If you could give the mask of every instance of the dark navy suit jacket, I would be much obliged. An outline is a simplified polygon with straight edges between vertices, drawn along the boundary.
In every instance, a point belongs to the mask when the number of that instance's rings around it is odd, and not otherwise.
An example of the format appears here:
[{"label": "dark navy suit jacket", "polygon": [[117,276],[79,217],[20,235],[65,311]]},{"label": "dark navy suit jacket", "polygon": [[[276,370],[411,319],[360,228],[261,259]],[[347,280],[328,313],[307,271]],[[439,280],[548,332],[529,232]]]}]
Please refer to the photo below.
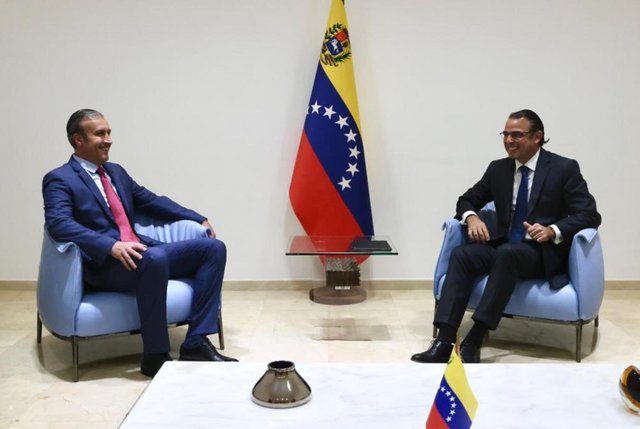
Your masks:
[{"label": "dark navy suit jacket", "polygon": [[[53,239],[60,242],[74,242],[81,248],[85,261],[93,261],[101,265],[109,255],[112,247],[121,237],[112,213],[100,191],[90,176],[72,156],[69,162],[47,173],[43,180],[43,190],[45,217],[45,226]],[[116,188],[132,226],[137,214],[141,214],[162,220],[173,221],[187,219],[202,223],[205,217],[176,203],[164,196],[159,196],[136,183],[119,164],[106,162],[103,166]],[[155,244],[150,237],[140,236],[143,243]]]},{"label": "dark navy suit jacket", "polygon": [[[554,224],[558,227],[564,240],[558,245],[551,242],[541,243],[545,275],[555,287],[566,285],[566,268],[570,246],[574,235],[583,228],[597,228],[601,222],[601,217],[597,210],[595,200],[588,190],[587,184],[582,176],[577,161],[540,149],[528,204],[527,222],[531,224],[538,223],[547,226]],[[459,198],[456,209],[456,216],[459,220],[465,212],[471,210],[477,212],[490,201],[494,201],[496,209],[496,225],[492,226],[492,241],[499,241],[508,238],[513,211],[512,204],[515,169],[515,161],[509,158],[504,158],[490,163],[481,180]],[[553,278],[560,275],[564,278]]]}]

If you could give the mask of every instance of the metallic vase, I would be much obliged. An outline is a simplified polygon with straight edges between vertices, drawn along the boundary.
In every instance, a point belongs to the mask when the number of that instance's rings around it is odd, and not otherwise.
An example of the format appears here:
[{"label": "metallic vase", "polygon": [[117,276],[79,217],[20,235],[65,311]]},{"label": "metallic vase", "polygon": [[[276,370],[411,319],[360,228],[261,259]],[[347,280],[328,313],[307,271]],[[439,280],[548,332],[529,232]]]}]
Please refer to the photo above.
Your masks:
[{"label": "metallic vase", "polygon": [[633,366],[628,366],[623,373],[619,381],[619,390],[624,403],[634,413],[640,414],[640,373],[637,367]]},{"label": "metallic vase", "polygon": [[252,400],[259,405],[271,408],[289,408],[299,406],[308,402],[311,398],[311,388],[301,376],[297,373],[294,363],[289,361],[275,361],[268,364],[268,369],[255,385],[252,392]]}]

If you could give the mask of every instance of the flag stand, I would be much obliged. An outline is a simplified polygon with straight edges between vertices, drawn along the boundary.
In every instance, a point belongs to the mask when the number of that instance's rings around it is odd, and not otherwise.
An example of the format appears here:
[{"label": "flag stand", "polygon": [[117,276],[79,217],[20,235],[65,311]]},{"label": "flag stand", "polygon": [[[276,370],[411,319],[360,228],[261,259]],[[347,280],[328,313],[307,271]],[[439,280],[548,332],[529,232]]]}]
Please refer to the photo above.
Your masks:
[{"label": "flag stand", "polygon": [[356,258],[351,257],[341,258],[326,258],[325,268],[326,278],[326,286],[314,288],[309,291],[309,298],[316,303],[331,305],[343,305],[359,303],[365,300],[367,295],[365,290],[360,285],[360,269]]}]

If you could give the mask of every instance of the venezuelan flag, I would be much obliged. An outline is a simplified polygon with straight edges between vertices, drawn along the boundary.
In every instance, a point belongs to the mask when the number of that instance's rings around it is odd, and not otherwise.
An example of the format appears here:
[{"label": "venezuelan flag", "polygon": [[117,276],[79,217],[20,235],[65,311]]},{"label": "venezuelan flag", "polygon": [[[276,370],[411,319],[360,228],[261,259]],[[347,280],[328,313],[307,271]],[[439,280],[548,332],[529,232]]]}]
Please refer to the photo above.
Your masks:
[{"label": "venezuelan flag", "polygon": [[468,383],[465,370],[455,347],[454,347],[429,415],[426,424],[426,429],[466,429],[470,428],[478,406],[477,401]]},{"label": "venezuelan flag", "polygon": [[293,210],[308,235],[357,236],[374,234],[366,166],[353,68],[351,44],[347,19],[343,1],[333,0],[323,42],[318,65],[290,186],[289,195]]}]

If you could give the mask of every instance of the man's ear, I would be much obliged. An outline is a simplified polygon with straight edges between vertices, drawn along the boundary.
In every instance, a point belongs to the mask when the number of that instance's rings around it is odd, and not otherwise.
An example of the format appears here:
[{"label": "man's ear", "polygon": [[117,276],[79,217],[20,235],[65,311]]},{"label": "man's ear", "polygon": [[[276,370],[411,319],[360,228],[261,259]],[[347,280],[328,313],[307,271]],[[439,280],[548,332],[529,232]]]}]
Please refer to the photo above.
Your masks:
[{"label": "man's ear", "polygon": [[72,136],[73,146],[75,148],[79,147],[83,142],[84,141],[82,135],[78,133],[74,133]]},{"label": "man's ear", "polygon": [[539,146],[541,146],[543,142],[542,141],[543,135],[542,131],[539,130],[535,132],[534,137],[534,138]]}]

